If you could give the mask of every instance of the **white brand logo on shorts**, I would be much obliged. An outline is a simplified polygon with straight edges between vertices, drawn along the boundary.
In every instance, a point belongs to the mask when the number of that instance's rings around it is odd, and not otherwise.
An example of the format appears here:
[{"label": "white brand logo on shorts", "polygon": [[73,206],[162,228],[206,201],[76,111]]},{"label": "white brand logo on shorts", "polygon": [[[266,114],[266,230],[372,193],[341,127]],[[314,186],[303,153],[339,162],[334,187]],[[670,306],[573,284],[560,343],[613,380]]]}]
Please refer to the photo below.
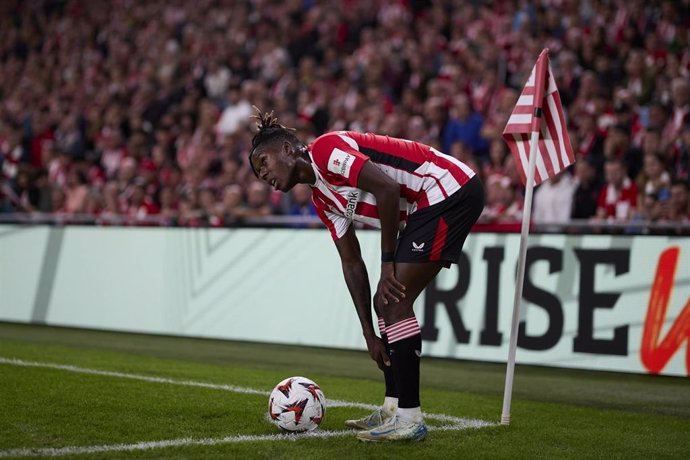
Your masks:
[{"label": "white brand logo on shorts", "polygon": [[414,242],[412,242],[413,249],[411,250],[414,252],[423,252],[425,244],[424,242],[418,244]]}]

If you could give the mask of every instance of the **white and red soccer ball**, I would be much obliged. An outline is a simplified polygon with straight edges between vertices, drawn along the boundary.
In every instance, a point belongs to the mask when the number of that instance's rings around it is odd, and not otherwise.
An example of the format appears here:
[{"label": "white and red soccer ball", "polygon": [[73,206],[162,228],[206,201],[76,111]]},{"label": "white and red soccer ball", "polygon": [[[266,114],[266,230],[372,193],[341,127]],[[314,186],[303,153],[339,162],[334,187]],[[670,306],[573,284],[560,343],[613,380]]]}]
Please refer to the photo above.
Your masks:
[{"label": "white and red soccer ball", "polygon": [[277,384],[271,393],[269,399],[269,418],[281,429],[293,432],[301,432],[315,430],[323,419],[326,411],[326,399],[319,386],[311,380],[304,377],[296,376],[285,379]]}]

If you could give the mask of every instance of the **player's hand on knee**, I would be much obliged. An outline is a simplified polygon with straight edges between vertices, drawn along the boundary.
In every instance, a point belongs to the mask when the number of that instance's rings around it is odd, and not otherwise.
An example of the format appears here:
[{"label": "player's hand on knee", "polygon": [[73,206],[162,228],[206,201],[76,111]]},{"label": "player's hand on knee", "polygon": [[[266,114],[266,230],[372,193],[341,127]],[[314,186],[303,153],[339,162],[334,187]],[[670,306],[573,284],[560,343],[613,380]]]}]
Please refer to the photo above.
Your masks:
[{"label": "player's hand on knee", "polygon": [[391,365],[390,363],[390,359],[386,351],[385,345],[383,341],[378,337],[373,337],[367,340],[367,347],[371,358],[377,363],[378,367],[382,370],[386,367]]},{"label": "player's hand on knee", "polygon": [[398,303],[405,298],[405,286],[396,279],[394,269],[394,263],[382,263],[381,268],[381,276],[377,290],[377,294],[381,299],[384,304],[394,303]]}]

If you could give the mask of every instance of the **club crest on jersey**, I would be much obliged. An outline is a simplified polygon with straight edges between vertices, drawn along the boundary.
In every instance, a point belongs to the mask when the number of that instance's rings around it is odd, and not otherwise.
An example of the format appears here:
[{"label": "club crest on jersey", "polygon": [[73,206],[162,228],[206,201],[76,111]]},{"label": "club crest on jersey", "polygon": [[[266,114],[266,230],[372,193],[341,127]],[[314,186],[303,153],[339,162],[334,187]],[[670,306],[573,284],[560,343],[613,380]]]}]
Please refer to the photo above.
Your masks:
[{"label": "club crest on jersey", "polygon": [[424,250],[425,243],[424,242],[417,244],[416,242],[412,242],[412,251],[415,252],[423,252]]},{"label": "club crest on jersey", "polygon": [[340,175],[345,177],[349,177],[351,168],[354,161],[354,156],[348,153],[336,148],[334,148],[329,158],[327,167],[329,171]]}]

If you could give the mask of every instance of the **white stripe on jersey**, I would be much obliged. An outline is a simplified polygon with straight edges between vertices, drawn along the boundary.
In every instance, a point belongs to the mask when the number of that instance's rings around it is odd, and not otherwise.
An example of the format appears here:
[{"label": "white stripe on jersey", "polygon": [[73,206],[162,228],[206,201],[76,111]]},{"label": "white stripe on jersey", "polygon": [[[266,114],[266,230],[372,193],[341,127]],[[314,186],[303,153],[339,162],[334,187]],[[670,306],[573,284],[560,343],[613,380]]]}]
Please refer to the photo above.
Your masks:
[{"label": "white stripe on jersey", "polygon": [[359,151],[359,147],[355,140],[348,136],[343,134],[339,134],[339,137],[347,143],[351,147],[355,150]]},{"label": "white stripe on jersey", "polygon": [[345,234],[351,223],[352,222],[340,215],[334,213],[330,211],[326,210],[325,215],[334,226],[335,228],[335,232],[338,238],[342,237]]},{"label": "white stripe on jersey", "polygon": [[467,165],[453,156],[443,154],[437,150],[432,148],[433,152],[438,155],[442,155],[445,159],[453,163],[457,166],[470,178],[474,177],[476,173]]},{"label": "white stripe on jersey", "polygon": [[433,163],[427,162],[424,164],[425,168],[425,173],[438,181],[435,187],[427,187],[427,196],[430,205],[434,204],[442,200],[446,197],[451,195],[462,187],[455,178],[446,170]]},{"label": "white stripe on jersey", "polygon": [[345,208],[342,204],[340,200],[336,197],[333,190],[327,184],[320,175],[316,171],[317,179],[316,188],[328,198],[330,204],[341,212],[345,213]]},{"label": "white stripe on jersey", "polygon": [[[405,185],[407,188],[416,192],[419,192],[423,187],[425,178],[423,176],[424,173],[412,173],[408,171],[401,169],[395,169],[390,167],[386,167],[391,171],[388,175],[398,182],[401,185]],[[418,171],[422,168],[418,168],[417,172]]]}]

